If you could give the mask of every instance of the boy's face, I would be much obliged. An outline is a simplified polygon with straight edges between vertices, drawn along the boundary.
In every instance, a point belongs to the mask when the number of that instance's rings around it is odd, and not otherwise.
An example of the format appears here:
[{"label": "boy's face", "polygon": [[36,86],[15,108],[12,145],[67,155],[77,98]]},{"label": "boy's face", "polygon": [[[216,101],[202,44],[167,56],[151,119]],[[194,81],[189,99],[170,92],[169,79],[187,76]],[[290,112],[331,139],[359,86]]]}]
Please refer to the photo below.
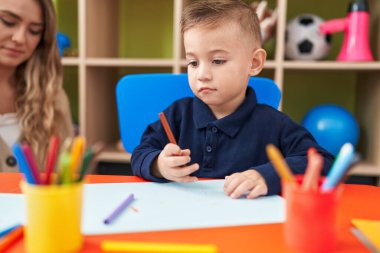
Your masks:
[{"label": "boy's face", "polygon": [[188,75],[190,86],[194,94],[210,107],[214,114],[219,118],[226,116],[235,111],[245,98],[245,93],[250,75],[256,75],[260,72],[265,61],[266,54],[264,50],[259,48],[247,33],[243,32],[239,25],[236,22],[232,21],[227,23],[212,27],[199,25],[189,29],[184,34],[184,43],[186,54],[186,59],[188,66]]}]

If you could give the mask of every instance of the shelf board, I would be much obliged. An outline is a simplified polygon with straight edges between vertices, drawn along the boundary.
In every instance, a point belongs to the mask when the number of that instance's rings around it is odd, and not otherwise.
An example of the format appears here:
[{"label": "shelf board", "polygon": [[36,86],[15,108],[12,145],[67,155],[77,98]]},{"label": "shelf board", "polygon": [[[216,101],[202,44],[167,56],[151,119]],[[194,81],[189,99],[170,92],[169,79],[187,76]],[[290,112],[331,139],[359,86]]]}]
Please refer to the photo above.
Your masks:
[{"label": "shelf board", "polygon": [[362,162],[357,165],[350,170],[348,174],[350,175],[365,176],[373,176],[380,177],[380,169],[379,167],[368,163]]},{"label": "shelf board", "polygon": [[272,60],[267,60],[264,65],[264,69],[275,69],[278,64],[277,65],[276,61]]},{"label": "shelf board", "polygon": [[124,58],[87,58],[85,62],[86,62],[86,65],[91,66],[112,67],[126,67],[130,66],[137,67],[172,67],[174,63],[174,59],[150,59],[146,58],[142,59]]},{"label": "shelf board", "polygon": [[[274,69],[277,65],[275,61],[271,60],[267,60],[265,63],[264,68],[269,69]],[[185,59],[182,59],[180,63],[181,67],[187,67],[187,64]]]},{"label": "shelf board", "polygon": [[131,155],[130,153],[125,152],[117,150],[114,148],[107,148],[99,154],[96,159],[97,162],[115,162],[126,163],[130,163]]},{"label": "shelf board", "polygon": [[62,65],[65,66],[78,66],[80,61],[79,58],[75,57],[63,57],[62,60]]},{"label": "shelf board", "polygon": [[380,63],[379,61],[373,62],[347,62],[327,61],[285,61],[282,66],[286,69],[299,69],[322,70],[380,70]]}]

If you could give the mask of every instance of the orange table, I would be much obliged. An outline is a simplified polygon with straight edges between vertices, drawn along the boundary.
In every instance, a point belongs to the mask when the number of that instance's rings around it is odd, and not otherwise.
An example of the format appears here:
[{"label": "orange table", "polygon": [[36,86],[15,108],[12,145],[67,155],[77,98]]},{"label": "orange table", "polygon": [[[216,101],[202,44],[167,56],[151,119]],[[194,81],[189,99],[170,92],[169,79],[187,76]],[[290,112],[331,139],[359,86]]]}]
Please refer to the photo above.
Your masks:
[{"label": "orange table", "polygon": [[[200,243],[209,243],[217,245],[220,253],[235,252],[243,253],[246,252],[257,252],[261,253],[270,252],[293,252],[284,246],[283,235],[283,224],[269,224],[265,225],[240,226],[217,228],[180,230],[172,231],[135,233],[95,236],[85,236],[84,245],[81,252],[101,252],[100,247],[100,242],[106,239],[157,242]],[[350,218],[372,219],[376,219],[380,220],[380,206],[378,203],[380,199],[380,187],[357,185],[345,185],[342,202],[339,208],[340,231],[339,232],[339,246],[336,252],[359,253],[368,251],[356,238],[350,231],[351,224],[350,223]],[[0,173],[0,192],[5,193],[20,193],[19,182],[23,175],[16,173]],[[145,181],[137,177],[129,176],[111,176],[91,175],[86,178],[89,183],[106,183],[129,182],[143,182]],[[25,252],[23,241],[19,241],[6,252]]]}]

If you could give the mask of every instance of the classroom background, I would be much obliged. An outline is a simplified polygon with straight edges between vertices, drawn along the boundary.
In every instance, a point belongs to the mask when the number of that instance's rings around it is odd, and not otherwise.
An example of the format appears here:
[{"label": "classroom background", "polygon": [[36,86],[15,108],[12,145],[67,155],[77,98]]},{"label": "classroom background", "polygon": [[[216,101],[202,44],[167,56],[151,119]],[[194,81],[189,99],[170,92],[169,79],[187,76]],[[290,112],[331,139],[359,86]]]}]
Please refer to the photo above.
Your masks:
[{"label": "classroom background", "polygon": [[[183,8],[192,0],[55,0],[58,17],[58,30],[70,39],[70,46],[64,50],[62,60],[64,67],[64,86],[69,96],[75,124],[80,134],[85,137],[90,145],[100,141],[107,146],[98,158],[98,165],[94,173],[103,174],[119,174],[130,175],[130,155],[125,153],[120,146],[120,138],[115,95],[115,88],[118,80],[125,75],[143,73],[186,73],[186,66],[179,25],[180,18]],[[361,162],[352,172],[347,182],[376,185],[380,184],[380,90],[380,2],[376,0],[369,0],[370,12],[369,43],[375,61],[359,62],[348,62],[336,60],[342,45],[344,32],[332,34],[331,49],[323,60],[288,60],[285,56],[285,37],[287,25],[292,19],[302,14],[314,14],[326,20],[346,17],[349,0],[340,1],[320,0],[305,1],[297,0],[268,0],[269,9],[277,9],[278,16],[272,38],[263,45],[268,53],[266,65],[260,76],[268,77],[274,80],[282,91],[282,100],[279,108],[300,124],[310,110],[318,105],[329,104],[338,105],[349,111],[357,121],[359,128],[358,152],[361,156]]]}]

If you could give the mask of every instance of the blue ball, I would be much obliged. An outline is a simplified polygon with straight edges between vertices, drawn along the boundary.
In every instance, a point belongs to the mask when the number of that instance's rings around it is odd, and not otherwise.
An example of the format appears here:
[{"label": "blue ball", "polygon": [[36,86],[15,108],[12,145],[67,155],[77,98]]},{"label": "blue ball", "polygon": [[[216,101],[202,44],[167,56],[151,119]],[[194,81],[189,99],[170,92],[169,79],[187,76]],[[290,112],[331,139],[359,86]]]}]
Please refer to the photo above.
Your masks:
[{"label": "blue ball", "polygon": [[359,136],[359,127],[357,122],[351,113],[342,107],[334,105],[321,105],[310,110],[303,119],[302,124],[313,136],[316,140],[318,144],[334,155],[336,156],[343,144],[348,142],[353,144],[354,146],[357,144]]}]

